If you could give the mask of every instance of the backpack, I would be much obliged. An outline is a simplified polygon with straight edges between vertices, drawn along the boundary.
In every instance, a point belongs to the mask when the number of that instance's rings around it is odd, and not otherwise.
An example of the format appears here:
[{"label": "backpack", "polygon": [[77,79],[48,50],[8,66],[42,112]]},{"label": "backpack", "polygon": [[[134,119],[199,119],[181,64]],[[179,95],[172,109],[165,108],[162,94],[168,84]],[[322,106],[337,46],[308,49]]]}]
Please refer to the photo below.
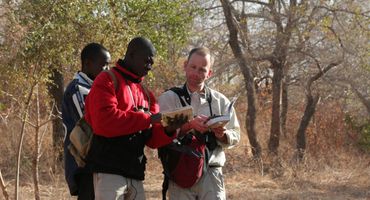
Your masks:
[{"label": "backpack", "polygon": [[[86,157],[89,151],[92,139],[93,133],[92,127],[86,121],[84,117],[83,117],[79,120],[78,120],[75,126],[72,130],[70,134],[69,138],[71,142],[68,146],[68,148],[71,154],[74,158],[79,168],[80,167],[84,167],[86,164]],[[111,70],[107,70],[104,72],[106,72],[111,76],[114,86],[115,90],[117,90],[117,81],[116,77],[112,71]]]},{"label": "backpack", "polygon": [[[182,188],[189,188],[199,181],[203,174],[207,171],[209,155],[209,150],[207,142],[208,140],[208,134],[195,133],[186,134],[183,138],[177,138],[171,143],[158,149],[158,155],[162,164],[164,172],[164,180],[162,186],[162,198],[165,200],[168,188],[169,180],[173,181]],[[183,107],[190,104],[190,96],[187,91],[185,84],[183,88],[173,87],[170,90],[177,94]],[[210,106],[211,104],[211,100],[210,95],[206,98]],[[212,110],[210,110],[211,114]]]}]

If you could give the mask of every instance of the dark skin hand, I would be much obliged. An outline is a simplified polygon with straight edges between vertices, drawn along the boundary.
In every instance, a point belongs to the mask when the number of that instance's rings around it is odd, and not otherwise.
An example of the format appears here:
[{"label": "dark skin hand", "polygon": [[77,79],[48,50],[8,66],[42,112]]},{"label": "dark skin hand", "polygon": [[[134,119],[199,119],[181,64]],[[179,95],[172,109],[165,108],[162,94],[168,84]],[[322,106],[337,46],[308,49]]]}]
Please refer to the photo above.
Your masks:
[{"label": "dark skin hand", "polygon": [[169,125],[165,127],[165,131],[168,135],[172,135],[179,127],[180,129],[182,125],[188,122],[188,116],[186,116],[182,114],[178,115],[175,115],[175,117],[170,119],[168,122]]},{"label": "dark skin hand", "polygon": [[[188,122],[188,117],[182,114],[178,115],[175,115],[175,117],[168,120],[168,126],[164,127],[165,131],[167,135],[172,135],[179,127],[180,129],[182,125]],[[157,123],[161,122],[162,117],[161,113],[156,113],[158,114],[151,115],[151,123]]]},{"label": "dark skin hand", "polygon": [[155,114],[151,115],[151,124],[158,123],[160,123],[162,118],[162,114],[160,113]]}]

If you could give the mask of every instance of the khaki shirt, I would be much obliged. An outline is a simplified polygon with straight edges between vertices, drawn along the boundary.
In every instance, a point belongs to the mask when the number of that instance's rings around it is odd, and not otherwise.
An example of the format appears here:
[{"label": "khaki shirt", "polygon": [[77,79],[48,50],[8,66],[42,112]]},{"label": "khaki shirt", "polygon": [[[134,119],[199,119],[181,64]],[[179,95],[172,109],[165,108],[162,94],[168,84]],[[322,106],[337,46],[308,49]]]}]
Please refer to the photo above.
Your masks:
[{"label": "khaki shirt", "polygon": [[[212,152],[209,162],[209,166],[224,166],[226,160],[224,150],[226,148],[230,148],[236,145],[240,140],[240,126],[234,109],[233,107],[231,114],[231,119],[225,127],[226,129],[227,143],[218,142],[219,145]],[[192,93],[188,90],[189,94],[191,98],[191,105],[193,108],[194,115],[202,115],[210,116],[210,110],[209,105],[207,101],[205,93],[200,93],[196,92]],[[159,95],[158,102],[160,106],[160,112],[168,111],[183,107],[182,106],[177,94],[170,90],[169,90]],[[221,115],[227,113],[227,107],[230,103],[229,99],[219,92],[212,89],[210,89],[212,100],[211,104],[212,110],[213,115]]]}]

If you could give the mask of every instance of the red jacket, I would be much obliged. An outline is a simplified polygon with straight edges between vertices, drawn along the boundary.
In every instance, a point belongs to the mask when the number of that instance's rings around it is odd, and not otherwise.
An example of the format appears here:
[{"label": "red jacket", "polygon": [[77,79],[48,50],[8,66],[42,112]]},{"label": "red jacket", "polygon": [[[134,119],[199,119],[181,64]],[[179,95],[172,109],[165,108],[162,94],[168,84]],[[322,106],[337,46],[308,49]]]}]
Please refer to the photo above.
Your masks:
[{"label": "red jacket", "polygon": [[[164,132],[163,126],[159,123],[151,125],[150,115],[146,113],[134,111],[135,104],[142,107],[147,108],[149,107],[152,114],[155,114],[159,112],[159,107],[153,94],[147,90],[150,100],[150,105],[148,105],[149,100],[143,88],[140,83],[136,83],[129,80],[124,79],[120,73],[115,70],[112,70],[116,77],[118,85],[116,90],[114,84],[109,74],[107,73],[100,73],[94,81],[89,94],[86,99],[85,114],[85,118],[92,127],[95,134],[109,138],[120,136],[128,135],[150,128],[152,125],[152,136],[146,143],[146,145],[152,148],[157,148],[171,142],[173,138],[167,136]],[[125,74],[135,79],[140,80],[139,77],[122,67],[117,62],[116,68]],[[132,92],[132,96],[131,97],[130,88]]]}]

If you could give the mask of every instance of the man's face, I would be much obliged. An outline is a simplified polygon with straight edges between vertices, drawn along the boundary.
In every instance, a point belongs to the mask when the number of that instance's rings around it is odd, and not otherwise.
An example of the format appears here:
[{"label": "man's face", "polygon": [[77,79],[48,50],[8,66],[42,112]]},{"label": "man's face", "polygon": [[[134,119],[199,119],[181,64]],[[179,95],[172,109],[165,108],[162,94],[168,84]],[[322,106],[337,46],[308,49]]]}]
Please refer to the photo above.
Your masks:
[{"label": "man's face", "polygon": [[155,52],[154,52],[150,50],[145,50],[147,51],[142,51],[133,53],[132,58],[133,65],[132,70],[133,73],[140,77],[146,76],[151,69],[152,69],[152,65],[154,64],[154,60]]},{"label": "man's face", "polygon": [[105,68],[107,68],[111,60],[111,58],[109,52],[105,51],[100,52],[97,57],[91,60],[88,60],[87,63],[87,70],[88,70],[87,74],[93,81],[99,73]]},{"label": "man's face", "polygon": [[193,88],[197,88],[201,89],[205,81],[206,80],[211,76],[211,72],[210,67],[211,69],[210,55],[203,56],[196,53],[192,54],[189,60],[185,62],[184,67],[185,72],[188,86],[193,89]]}]

